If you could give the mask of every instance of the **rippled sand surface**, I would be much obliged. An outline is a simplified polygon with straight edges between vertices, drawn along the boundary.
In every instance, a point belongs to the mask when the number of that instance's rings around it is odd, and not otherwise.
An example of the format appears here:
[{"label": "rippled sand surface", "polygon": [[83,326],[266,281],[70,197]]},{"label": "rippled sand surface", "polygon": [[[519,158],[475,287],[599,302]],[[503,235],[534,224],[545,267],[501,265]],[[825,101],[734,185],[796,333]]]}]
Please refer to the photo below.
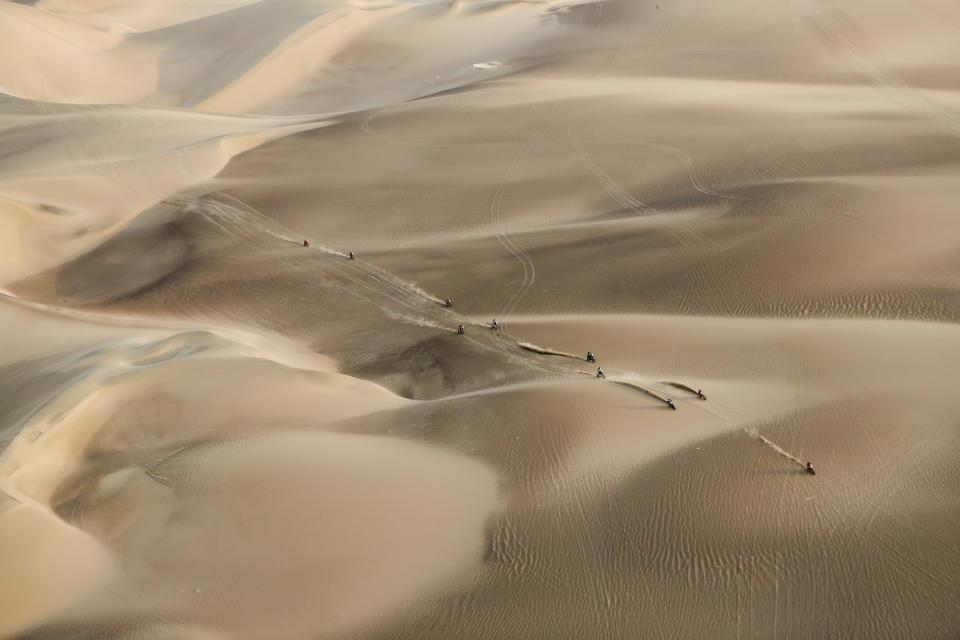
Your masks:
[{"label": "rippled sand surface", "polygon": [[960,7],[950,0],[511,1],[173,0],[6,0],[0,9],[0,637],[26,639],[502,638],[951,638],[960,634],[960,398],[954,390],[960,344]]}]

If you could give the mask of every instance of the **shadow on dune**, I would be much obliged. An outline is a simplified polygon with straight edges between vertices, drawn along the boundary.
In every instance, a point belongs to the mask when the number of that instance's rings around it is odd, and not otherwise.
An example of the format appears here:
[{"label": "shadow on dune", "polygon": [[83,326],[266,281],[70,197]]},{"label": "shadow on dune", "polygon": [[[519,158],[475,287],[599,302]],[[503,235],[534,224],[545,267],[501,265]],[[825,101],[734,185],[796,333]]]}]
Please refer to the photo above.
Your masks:
[{"label": "shadow on dune", "polygon": [[156,286],[184,265],[189,253],[188,241],[179,224],[172,222],[165,222],[155,226],[141,226],[123,231],[87,253],[65,264],[59,271],[56,285],[57,295],[77,301],[111,301],[134,296]]},{"label": "shadow on dune", "polygon": [[13,636],[10,640],[103,640],[107,638],[123,638],[131,640],[156,640],[162,638],[175,638],[179,640],[220,640],[222,636],[212,631],[195,626],[157,621],[158,613],[152,616],[140,615],[127,615],[120,619],[110,616],[105,616],[81,622],[72,621],[64,624],[51,624]]}]

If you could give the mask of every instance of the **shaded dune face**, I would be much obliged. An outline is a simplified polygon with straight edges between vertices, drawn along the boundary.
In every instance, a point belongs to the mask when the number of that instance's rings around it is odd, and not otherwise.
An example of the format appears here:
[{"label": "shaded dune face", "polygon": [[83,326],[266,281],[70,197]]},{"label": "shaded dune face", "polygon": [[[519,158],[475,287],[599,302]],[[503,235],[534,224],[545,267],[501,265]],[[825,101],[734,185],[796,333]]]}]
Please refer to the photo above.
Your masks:
[{"label": "shaded dune face", "polygon": [[858,0],[595,2],[356,2],[301,0],[41,0],[0,6],[0,335],[0,638],[380,638],[953,637],[960,631],[960,563],[956,356],[960,351],[956,207],[960,161],[960,12],[950,0],[874,3]]},{"label": "shaded dune face", "polygon": [[150,228],[119,234],[77,260],[72,261],[57,282],[56,291],[62,298],[87,300],[114,300],[135,295],[158,284],[181,267],[188,252],[185,239],[173,225],[164,225],[160,228]]}]

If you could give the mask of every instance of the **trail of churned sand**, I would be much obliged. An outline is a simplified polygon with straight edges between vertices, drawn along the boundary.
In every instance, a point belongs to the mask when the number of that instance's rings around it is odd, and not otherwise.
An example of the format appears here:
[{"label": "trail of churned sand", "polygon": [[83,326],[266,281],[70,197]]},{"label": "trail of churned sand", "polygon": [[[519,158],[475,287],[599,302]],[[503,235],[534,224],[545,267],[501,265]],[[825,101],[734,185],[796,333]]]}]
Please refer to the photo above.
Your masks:
[{"label": "trail of churned sand", "polygon": [[0,639],[525,638],[955,637],[960,631],[960,561],[956,357],[960,350],[960,229],[954,221],[960,190],[960,8],[946,0],[878,4],[861,0],[594,2],[315,2],[303,0],[42,0],[0,3],[0,608]]}]

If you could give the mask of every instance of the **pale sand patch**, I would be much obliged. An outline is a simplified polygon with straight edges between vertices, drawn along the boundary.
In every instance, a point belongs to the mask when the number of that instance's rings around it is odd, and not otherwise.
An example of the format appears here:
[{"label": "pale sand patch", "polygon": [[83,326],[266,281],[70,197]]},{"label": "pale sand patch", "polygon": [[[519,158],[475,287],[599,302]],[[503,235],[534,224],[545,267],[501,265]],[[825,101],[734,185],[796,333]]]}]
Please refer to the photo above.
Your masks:
[{"label": "pale sand patch", "polygon": [[0,634],[9,637],[49,616],[65,609],[104,586],[117,568],[114,561],[98,541],[86,533],[65,523],[48,510],[29,502],[17,502],[0,492],[0,562],[3,566],[4,578],[0,583]]},{"label": "pale sand patch", "polygon": [[[342,631],[396,610],[411,597],[423,596],[442,588],[476,566],[484,542],[483,527],[497,503],[495,475],[479,464],[426,447],[379,438],[314,433],[273,434],[234,445],[203,449],[170,459],[154,471],[160,478],[168,478],[173,490],[142,517],[148,522],[128,529],[118,542],[120,553],[136,563],[142,543],[150,544],[160,562],[143,565],[137,572],[150,586],[142,602],[246,635],[274,634],[280,637],[298,637],[318,629],[328,633]],[[84,513],[93,528],[102,516],[113,529],[117,511],[92,504]],[[129,482],[112,501],[115,507],[139,502],[137,482]]]},{"label": "pale sand patch", "polygon": [[[156,57],[159,49],[156,45],[128,42],[119,34],[94,28],[36,8],[15,3],[3,3],[0,7],[0,29],[6,36],[0,40],[0,90],[10,95],[54,102],[93,103],[137,102],[153,94],[157,87]],[[30,55],[31,64],[23,64],[24,55]]]},{"label": "pale sand patch", "polygon": [[69,15],[74,19],[96,26],[136,32],[149,31],[180,23],[198,19],[251,4],[259,0],[170,0],[161,4],[149,1],[133,2],[129,0],[39,0],[34,6],[49,12]]}]

